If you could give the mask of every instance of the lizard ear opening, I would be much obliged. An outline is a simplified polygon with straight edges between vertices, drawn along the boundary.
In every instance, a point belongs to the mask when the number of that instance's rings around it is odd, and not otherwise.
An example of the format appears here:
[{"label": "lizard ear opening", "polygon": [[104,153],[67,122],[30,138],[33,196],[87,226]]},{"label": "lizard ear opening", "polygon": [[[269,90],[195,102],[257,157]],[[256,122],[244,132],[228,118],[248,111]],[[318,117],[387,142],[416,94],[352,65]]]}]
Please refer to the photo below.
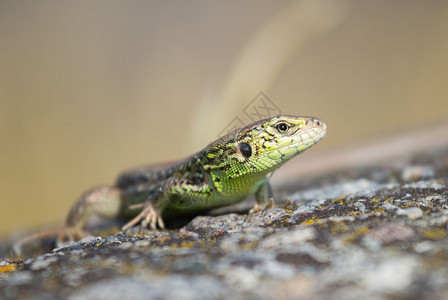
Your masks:
[{"label": "lizard ear opening", "polygon": [[249,158],[252,154],[252,150],[250,145],[247,143],[243,142],[238,145],[238,146],[241,153],[245,158]]}]

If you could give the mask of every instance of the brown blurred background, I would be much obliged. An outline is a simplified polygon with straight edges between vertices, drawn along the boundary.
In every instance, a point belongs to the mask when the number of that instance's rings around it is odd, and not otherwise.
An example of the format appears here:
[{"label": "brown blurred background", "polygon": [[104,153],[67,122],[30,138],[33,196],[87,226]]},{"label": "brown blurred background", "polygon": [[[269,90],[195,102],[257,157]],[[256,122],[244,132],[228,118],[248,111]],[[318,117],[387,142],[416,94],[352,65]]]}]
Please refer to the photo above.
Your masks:
[{"label": "brown blurred background", "polygon": [[448,120],[448,2],[411,0],[391,1],[317,1],[153,1],[6,1],[0,1],[0,183],[1,218],[0,234],[62,220],[71,205],[85,189],[98,184],[112,183],[120,171],[137,165],[176,159],[192,154],[211,141],[262,91],[286,114],[319,116],[329,125],[327,137],[314,151],[323,151],[400,132],[410,131]]}]

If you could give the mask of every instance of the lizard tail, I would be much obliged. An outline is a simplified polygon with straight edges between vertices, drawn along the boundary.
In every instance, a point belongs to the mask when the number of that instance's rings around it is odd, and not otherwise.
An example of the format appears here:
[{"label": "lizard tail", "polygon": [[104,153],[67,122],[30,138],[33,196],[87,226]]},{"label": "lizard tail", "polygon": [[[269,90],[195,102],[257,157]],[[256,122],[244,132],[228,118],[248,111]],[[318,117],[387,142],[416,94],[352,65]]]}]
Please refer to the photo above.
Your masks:
[{"label": "lizard tail", "polygon": [[26,236],[22,238],[13,244],[12,249],[15,254],[19,256],[22,256],[22,247],[27,244],[36,240],[46,238],[53,237],[57,237],[63,230],[63,225],[58,227],[45,230],[29,235]]}]

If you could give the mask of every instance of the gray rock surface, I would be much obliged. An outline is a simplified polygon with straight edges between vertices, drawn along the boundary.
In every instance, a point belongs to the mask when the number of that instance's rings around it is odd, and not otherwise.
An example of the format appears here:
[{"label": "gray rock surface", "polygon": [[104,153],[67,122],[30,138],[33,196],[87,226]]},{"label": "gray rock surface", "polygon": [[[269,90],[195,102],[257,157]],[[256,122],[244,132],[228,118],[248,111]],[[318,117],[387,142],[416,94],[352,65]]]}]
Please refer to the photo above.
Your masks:
[{"label": "gray rock surface", "polygon": [[65,298],[72,299],[275,299],[435,299],[448,297],[448,243],[447,232],[448,210],[448,150],[424,153],[379,164],[373,167],[364,167],[302,180],[294,180],[292,184],[275,191],[277,200],[284,200],[279,207],[251,215],[228,213],[222,215],[198,216],[181,228],[162,232],[146,232],[141,235],[117,234],[103,238],[94,238],[55,249],[49,253],[22,260],[13,260],[4,250],[0,264],[0,290],[2,299],[28,298],[47,299]]}]

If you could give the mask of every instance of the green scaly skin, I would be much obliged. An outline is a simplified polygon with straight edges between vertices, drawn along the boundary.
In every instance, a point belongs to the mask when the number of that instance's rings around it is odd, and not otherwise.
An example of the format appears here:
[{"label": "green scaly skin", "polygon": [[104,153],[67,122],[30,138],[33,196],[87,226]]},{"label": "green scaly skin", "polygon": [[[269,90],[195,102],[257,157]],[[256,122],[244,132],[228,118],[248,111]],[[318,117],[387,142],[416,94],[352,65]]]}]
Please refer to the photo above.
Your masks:
[{"label": "green scaly skin", "polygon": [[143,229],[148,225],[153,229],[165,227],[162,218],[185,214],[195,214],[219,207],[242,201],[250,195],[255,195],[257,203],[251,213],[273,205],[271,189],[266,175],[277,169],[290,159],[314,145],[324,137],[326,132],[326,124],[317,118],[282,115],[275,117],[258,121],[227,135],[208,145],[205,149],[186,159],[167,166],[151,167],[143,167],[125,172],[119,177],[115,186],[102,186],[94,188],[84,194],[72,208],[66,220],[66,224],[59,234],[59,240],[72,240],[80,238],[85,234],[82,229],[89,216],[94,214],[112,218],[123,216],[134,217],[122,230],[126,230],[140,223]]}]

